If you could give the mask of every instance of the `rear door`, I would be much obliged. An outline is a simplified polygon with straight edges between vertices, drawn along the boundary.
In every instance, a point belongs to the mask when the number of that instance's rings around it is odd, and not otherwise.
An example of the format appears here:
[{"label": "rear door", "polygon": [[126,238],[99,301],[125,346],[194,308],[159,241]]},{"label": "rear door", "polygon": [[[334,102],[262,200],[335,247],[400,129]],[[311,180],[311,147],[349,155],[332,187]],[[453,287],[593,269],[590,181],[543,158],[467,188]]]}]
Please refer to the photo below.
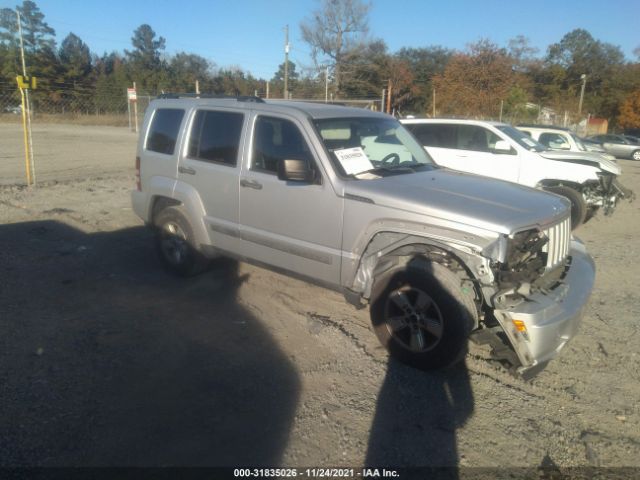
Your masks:
[{"label": "rear door", "polygon": [[[343,207],[343,199],[337,196],[325,174],[304,128],[296,119],[283,115],[258,115],[253,118],[252,136],[247,157],[243,163],[240,182],[240,223],[243,251],[247,257],[334,285],[339,285]],[[278,163],[285,159],[305,160],[315,172],[316,180],[310,183],[281,181],[277,176]]]},{"label": "rear door", "polygon": [[204,221],[214,246],[223,250],[236,253],[239,236],[238,220],[239,216],[239,176],[243,126],[247,120],[244,113],[227,109],[207,109],[203,108],[195,111],[190,120],[190,126],[187,142],[187,146],[178,166],[178,177],[180,181],[192,186],[201,199],[205,212]]},{"label": "rear door", "polygon": [[456,132],[456,126],[451,124],[436,124],[428,123],[424,124],[418,123],[409,123],[404,126],[410,130],[420,143],[427,151],[438,165],[454,168],[451,164],[455,164]]}]

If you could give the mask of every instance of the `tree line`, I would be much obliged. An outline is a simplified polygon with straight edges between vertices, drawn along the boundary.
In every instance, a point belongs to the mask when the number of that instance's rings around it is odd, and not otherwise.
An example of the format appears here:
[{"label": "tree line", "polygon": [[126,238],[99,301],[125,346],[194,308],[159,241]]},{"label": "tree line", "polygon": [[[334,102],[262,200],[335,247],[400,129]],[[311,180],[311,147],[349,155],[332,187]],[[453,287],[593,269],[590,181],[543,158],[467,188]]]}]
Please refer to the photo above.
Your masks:
[{"label": "tree line", "polygon": [[[472,116],[480,118],[497,118],[502,115],[523,120],[538,113],[530,105],[544,106],[576,116],[580,91],[584,84],[584,102],[581,112],[604,118],[620,127],[640,127],[640,47],[635,51],[636,61],[627,60],[619,47],[599,40],[582,28],[567,33],[543,53],[532,47],[526,37],[518,36],[502,47],[484,38],[459,51],[438,45],[420,47],[408,46],[391,53],[385,42],[370,33],[368,22],[371,5],[357,0],[321,0],[318,8],[300,23],[301,36],[311,49],[309,65],[288,64],[288,88],[293,98],[324,99],[327,79],[330,96],[335,99],[379,98],[385,88],[392,109],[403,114]],[[240,66],[220,67],[202,56],[187,52],[165,55],[166,40],[145,23],[133,32],[130,50],[95,55],[81,38],[71,32],[57,45],[55,33],[34,1],[26,0],[14,9],[0,9],[0,91],[16,93],[15,76],[22,72],[16,11],[20,12],[25,52],[29,73],[39,78],[39,89],[34,92],[35,101],[46,99],[52,106],[91,102],[94,113],[126,110],[125,89],[135,81],[139,91],[152,95],[164,92],[194,92],[197,80],[202,93],[266,96],[268,81],[271,98],[283,98],[285,63],[280,64],[271,79],[257,78]]]}]

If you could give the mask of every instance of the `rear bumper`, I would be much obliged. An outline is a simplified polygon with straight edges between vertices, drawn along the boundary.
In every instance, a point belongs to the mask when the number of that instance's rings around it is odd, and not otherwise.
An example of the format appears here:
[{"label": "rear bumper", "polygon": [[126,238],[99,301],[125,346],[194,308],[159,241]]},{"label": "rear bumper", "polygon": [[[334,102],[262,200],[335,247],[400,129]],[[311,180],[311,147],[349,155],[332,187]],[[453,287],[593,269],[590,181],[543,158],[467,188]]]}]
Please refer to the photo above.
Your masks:
[{"label": "rear bumper", "polygon": [[131,193],[132,208],[135,214],[141,218],[145,223],[149,223],[149,202],[148,195],[144,192],[136,190],[132,190]]},{"label": "rear bumper", "polygon": [[[572,240],[567,269],[564,277],[555,288],[545,293],[538,292],[529,296],[526,301],[511,309],[495,310],[495,314],[512,344],[522,366],[520,368],[521,373],[544,364],[556,356],[577,332],[595,281],[595,264],[580,241]],[[526,332],[517,331],[513,320],[524,322]]]}]

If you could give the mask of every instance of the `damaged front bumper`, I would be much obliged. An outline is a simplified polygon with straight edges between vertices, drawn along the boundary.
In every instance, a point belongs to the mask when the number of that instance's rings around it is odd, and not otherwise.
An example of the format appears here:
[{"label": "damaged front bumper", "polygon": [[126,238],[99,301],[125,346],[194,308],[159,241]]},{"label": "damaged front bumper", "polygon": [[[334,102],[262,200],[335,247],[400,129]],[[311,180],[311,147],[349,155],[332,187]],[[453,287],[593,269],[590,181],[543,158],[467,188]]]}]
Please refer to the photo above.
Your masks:
[{"label": "damaged front bumper", "polygon": [[624,200],[632,201],[636,198],[634,192],[621,184],[617,177],[610,175],[600,175],[599,181],[588,185],[583,193],[588,206],[598,208],[602,208],[605,215],[612,215],[619,200]]},{"label": "damaged front bumper", "polygon": [[581,242],[573,239],[563,277],[553,286],[545,290],[530,294],[525,301],[511,308],[495,309],[494,314],[514,349],[520,364],[516,371],[524,375],[529,371],[543,368],[547,362],[556,356],[578,330],[584,310],[592,290],[595,278],[595,265]]}]

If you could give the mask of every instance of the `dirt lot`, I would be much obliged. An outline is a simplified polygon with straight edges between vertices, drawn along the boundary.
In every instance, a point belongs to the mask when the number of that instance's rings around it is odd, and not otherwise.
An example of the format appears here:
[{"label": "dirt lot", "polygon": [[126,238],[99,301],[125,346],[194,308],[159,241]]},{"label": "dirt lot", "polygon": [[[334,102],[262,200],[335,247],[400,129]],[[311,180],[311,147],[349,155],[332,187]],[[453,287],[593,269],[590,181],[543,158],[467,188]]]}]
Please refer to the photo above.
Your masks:
[{"label": "dirt lot", "polygon": [[[548,368],[528,384],[486,361],[474,347],[464,366],[451,371],[426,374],[389,361],[370,328],[367,310],[353,310],[340,295],[257,267],[220,261],[210,273],[185,281],[165,275],[155,257],[151,235],[129,209],[136,136],[122,128],[39,125],[33,130],[40,187],[30,190],[13,185],[24,180],[19,126],[0,124],[0,302],[0,465],[87,466],[277,465],[288,466],[434,465],[504,467],[640,466],[640,355],[638,273],[640,202],[621,205],[612,218],[597,217],[579,230],[598,266],[596,286],[579,335]],[[622,160],[624,184],[640,192],[640,164]]]}]

